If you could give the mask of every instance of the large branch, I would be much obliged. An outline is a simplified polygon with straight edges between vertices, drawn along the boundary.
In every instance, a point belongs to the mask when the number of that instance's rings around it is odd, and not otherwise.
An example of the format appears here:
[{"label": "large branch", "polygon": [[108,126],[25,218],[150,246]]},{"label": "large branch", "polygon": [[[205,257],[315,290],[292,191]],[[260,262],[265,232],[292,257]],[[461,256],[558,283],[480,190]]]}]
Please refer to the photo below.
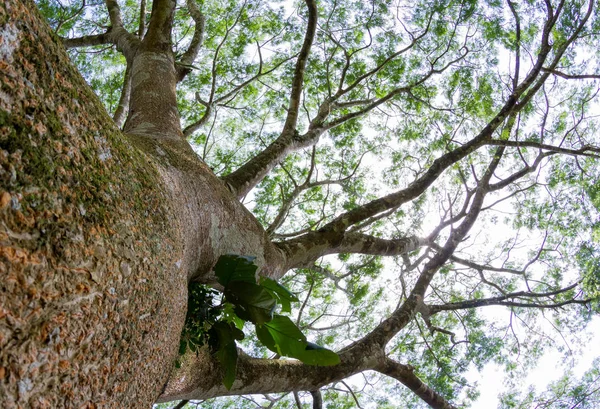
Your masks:
[{"label": "large branch", "polygon": [[600,74],[569,74],[555,69],[551,69],[543,68],[543,70],[557,76],[561,77],[565,79],[600,79]]},{"label": "large branch", "polygon": [[62,42],[67,49],[85,47],[99,45],[108,44],[112,43],[108,32],[100,34],[85,36],[74,38],[62,38]]},{"label": "large branch", "polygon": [[234,396],[246,394],[265,394],[298,391],[315,391],[326,385],[342,380],[354,374],[368,370],[375,370],[399,380],[433,408],[454,408],[450,404],[415,376],[409,367],[395,362],[385,357],[383,348],[379,345],[363,339],[339,352],[340,364],[326,367],[306,365],[296,360],[286,359],[261,359],[253,358],[240,351],[237,362],[236,378],[230,390],[226,389],[222,383],[223,369],[217,360],[204,348],[197,353],[188,352],[181,360],[181,367],[175,369],[158,402],[164,402],[178,400],[201,400],[224,396]]},{"label": "large branch", "polygon": [[114,44],[118,50],[122,52],[129,62],[135,53],[140,42],[136,36],[130,33],[124,28],[119,5],[116,0],[105,0],[105,4],[110,18],[111,25],[105,33],[94,35],[84,36],[76,38],[62,38],[62,41],[66,48],[72,48],[85,47],[106,44]]},{"label": "large branch", "polygon": [[222,178],[234,195],[239,198],[243,197],[253,188],[281,161],[290,153],[300,149],[309,147],[314,145],[326,129],[319,126],[309,128],[305,134],[300,135],[294,130],[290,132],[284,132],[272,143],[265,149],[256,156],[236,170]]},{"label": "large branch", "polygon": [[141,0],[140,3],[140,7],[139,20],[137,36],[141,39],[142,39],[145,33],[146,5],[146,0]]},{"label": "large branch", "polygon": [[409,253],[429,244],[429,240],[413,236],[394,239],[384,239],[360,233],[345,233],[341,235],[333,233],[321,232],[311,232],[299,238],[277,243],[275,244],[286,253],[287,269],[310,266],[320,257],[330,254],[350,253],[371,255],[396,256]]},{"label": "large branch", "polygon": [[200,350],[198,354],[189,352],[182,358],[181,368],[175,369],[162,395],[157,402],[163,402],[175,400],[194,400],[207,399],[220,396],[229,396],[247,394],[264,394],[295,391],[313,391],[333,382],[339,381],[357,373],[374,368],[384,359],[383,350],[376,346],[362,343],[340,352],[340,364],[326,367],[306,365],[296,360],[286,359],[259,359],[250,357],[241,352],[238,357],[236,379],[231,389],[227,390],[222,383],[223,370],[219,362],[204,349]]},{"label": "large branch", "polygon": [[399,363],[389,358],[387,358],[380,366],[374,369],[379,372],[395,379],[407,387],[434,409],[457,409],[457,407],[453,405],[432,389],[414,374],[414,368],[411,366]]},{"label": "large branch", "polygon": [[74,38],[63,38],[61,39],[66,48],[75,48],[92,46],[106,44],[114,44],[118,50],[122,52],[129,62],[135,53],[140,42],[136,36],[130,33],[124,28],[119,6],[116,0],[107,0],[105,1],[111,24],[105,33],[95,35],[91,35]]},{"label": "large branch", "polygon": [[136,36],[129,32],[124,28],[119,6],[117,0],[104,0],[108,11],[111,24],[111,27],[106,34],[111,42],[116,45],[117,49],[122,52],[128,61],[131,61],[141,41]]},{"label": "large branch", "polygon": [[[142,42],[144,49],[147,50],[172,53],[171,44],[171,33],[173,22],[174,12],[176,4],[176,0],[155,0],[152,4],[152,9],[151,16],[147,31]],[[106,0],[109,1],[116,1],[114,0]]]}]

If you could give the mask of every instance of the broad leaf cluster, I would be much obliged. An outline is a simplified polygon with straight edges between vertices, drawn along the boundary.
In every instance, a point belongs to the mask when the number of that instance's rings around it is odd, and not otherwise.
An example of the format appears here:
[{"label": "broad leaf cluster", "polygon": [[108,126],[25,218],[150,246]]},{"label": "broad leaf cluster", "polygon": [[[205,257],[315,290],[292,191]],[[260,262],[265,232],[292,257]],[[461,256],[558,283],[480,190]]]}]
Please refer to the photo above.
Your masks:
[{"label": "broad leaf cluster", "polygon": [[306,337],[288,317],[274,313],[280,304],[283,312],[291,312],[291,302],[299,301],[296,296],[276,281],[262,276],[256,281],[257,266],[253,263],[254,257],[231,255],[220,256],[213,272],[223,287],[223,299],[221,305],[215,305],[214,298],[219,292],[202,284],[191,282],[189,288],[188,309],[181,337],[179,354],[184,355],[188,347],[195,353],[199,347],[207,344],[224,369],[223,383],[227,389],[231,388],[235,379],[238,354],[236,342],[244,339],[243,327],[245,321],[254,324],[257,336],[261,343],[272,351],[280,355],[295,358],[309,365],[329,366],[338,364],[340,360],[337,354],[316,344],[307,341]]}]

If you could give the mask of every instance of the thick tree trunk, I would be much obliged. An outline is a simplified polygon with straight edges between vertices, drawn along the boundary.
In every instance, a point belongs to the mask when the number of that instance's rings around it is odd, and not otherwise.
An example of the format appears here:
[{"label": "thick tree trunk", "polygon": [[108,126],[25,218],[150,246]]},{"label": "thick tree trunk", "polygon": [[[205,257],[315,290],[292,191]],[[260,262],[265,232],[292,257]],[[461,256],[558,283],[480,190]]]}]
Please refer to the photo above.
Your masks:
[{"label": "thick tree trunk", "polygon": [[[149,407],[162,392],[172,371],[187,301],[187,283],[192,277],[211,282],[210,271],[219,256],[228,253],[255,255],[263,266],[262,274],[280,277],[285,262],[282,251],[270,244],[259,224],[200,160],[183,139],[165,137],[160,129],[124,135],[116,127],[78,72],[72,67],[60,42],[38,15],[33,4],[10,1],[0,4],[0,299],[0,408],[32,407]],[[143,75],[143,64],[134,60],[134,85]],[[133,91],[132,111],[145,104]],[[130,130],[144,129],[145,119]],[[172,112],[167,119],[172,131]]]}]

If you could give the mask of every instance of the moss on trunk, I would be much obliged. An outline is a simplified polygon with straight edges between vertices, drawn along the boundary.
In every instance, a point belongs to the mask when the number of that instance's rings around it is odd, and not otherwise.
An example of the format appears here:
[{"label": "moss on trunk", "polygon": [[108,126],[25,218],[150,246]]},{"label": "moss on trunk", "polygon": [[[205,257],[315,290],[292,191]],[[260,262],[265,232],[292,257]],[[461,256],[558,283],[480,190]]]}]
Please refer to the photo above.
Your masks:
[{"label": "moss on trunk", "polygon": [[150,157],[133,147],[118,130],[86,83],[72,66],[62,48],[40,19],[33,4],[12,2],[0,4],[0,30],[2,37],[0,68],[0,327],[0,407],[148,407],[161,392],[171,369],[185,312],[187,276],[178,267],[182,254],[175,218],[156,166]]}]

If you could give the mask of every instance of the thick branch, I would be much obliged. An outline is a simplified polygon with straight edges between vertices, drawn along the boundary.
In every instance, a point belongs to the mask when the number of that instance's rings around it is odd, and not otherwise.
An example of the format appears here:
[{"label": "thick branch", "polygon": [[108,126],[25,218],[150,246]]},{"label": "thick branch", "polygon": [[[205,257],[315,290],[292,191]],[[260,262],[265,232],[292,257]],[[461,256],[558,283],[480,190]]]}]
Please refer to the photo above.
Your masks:
[{"label": "thick branch", "polygon": [[116,0],[105,0],[105,2],[109,15],[111,23],[111,27],[107,33],[111,42],[116,45],[117,49],[122,52],[128,61],[130,62],[138,48],[140,41],[136,36],[130,33],[124,28],[118,3]]},{"label": "thick branch", "polygon": [[408,365],[404,365],[388,358],[384,362],[384,363],[375,369],[379,372],[395,379],[407,387],[423,400],[426,403],[434,409],[457,409],[457,407],[453,405],[432,389],[414,374],[414,368]]},{"label": "thick branch", "polygon": [[96,35],[85,36],[76,38],[62,38],[62,42],[67,49],[92,46],[112,43],[108,32]]},{"label": "thick branch", "polygon": [[106,6],[110,17],[111,25],[105,33],[101,34],[78,37],[79,38],[62,38],[63,43],[67,49],[72,48],[85,47],[106,44],[114,44],[124,55],[129,61],[133,56],[139,44],[139,39],[125,29],[122,22],[119,5],[116,0],[106,0]]},{"label": "thick branch", "polygon": [[138,38],[142,39],[144,35],[145,31],[146,7],[146,0],[141,0],[140,5],[139,23],[138,28],[138,32],[137,34]]},{"label": "thick branch", "polygon": [[227,390],[222,384],[222,368],[218,361],[204,349],[200,350],[199,355],[189,352],[183,357],[181,368],[175,369],[170,381],[158,402],[163,402],[182,399],[197,400],[221,396],[231,396],[245,394],[264,394],[297,391],[315,391],[326,385],[346,378],[354,374],[373,368],[383,360],[383,350],[368,344],[358,344],[353,347],[345,350],[339,354],[341,363],[334,366],[323,367],[307,365],[295,360],[269,359],[259,359],[250,357],[240,351],[237,366],[236,379],[231,389]]},{"label": "thick branch", "polygon": [[572,149],[566,148],[530,141],[522,141],[500,140],[493,139],[486,143],[489,145],[511,147],[528,147],[535,148],[552,152],[575,156],[583,156],[600,157],[600,147],[585,145],[578,149]]},{"label": "thick branch", "polygon": [[298,238],[276,244],[284,251],[287,257],[287,268],[307,267],[319,258],[328,254],[351,253],[387,256],[395,256],[409,253],[429,244],[428,240],[413,236],[394,239],[384,239],[360,233],[346,233],[342,235],[323,232],[311,232]]},{"label": "thick branch", "polygon": [[295,131],[282,133],[274,142],[252,159],[235,171],[224,177],[223,180],[227,185],[234,195],[240,198],[244,196],[255,186],[284,158],[290,153],[299,149],[312,146],[324,131],[322,128],[310,129],[310,130],[302,136],[298,136]]},{"label": "thick branch", "polygon": [[313,409],[322,409],[323,407],[323,401],[322,396],[320,390],[316,389],[318,390],[310,391],[313,401]]},{"label": "thick branch", "polygon": [[[171,46],[171,34],[174,12],[176,4],[176,0],[155,0],[152,5],[152,12],[147,32],[142,42],[144,49],[148,51],[155,51],[172,53]],[[116,1],[114,0],[106,0],[109,1]]]}]

